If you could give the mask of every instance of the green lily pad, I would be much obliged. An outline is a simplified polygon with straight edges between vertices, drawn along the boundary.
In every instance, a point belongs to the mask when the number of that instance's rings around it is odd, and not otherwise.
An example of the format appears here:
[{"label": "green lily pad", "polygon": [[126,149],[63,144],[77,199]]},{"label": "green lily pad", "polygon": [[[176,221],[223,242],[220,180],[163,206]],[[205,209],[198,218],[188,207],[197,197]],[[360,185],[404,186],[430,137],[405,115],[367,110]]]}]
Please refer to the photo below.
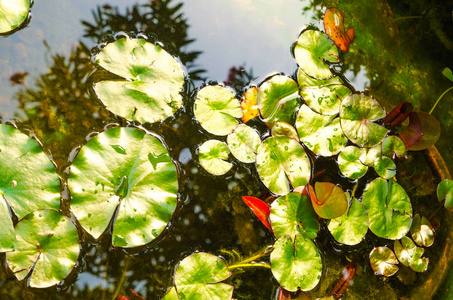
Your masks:
[{"label": "green lily pad", "polygon": [[175,283],[178,294],[181,299],[218,300],[223,299],[227,300],[232,298],[233,286],[220,282],[229,278],[231,274],[224,260],[212,254],[202,252],[198,252],[190,255],[182,260],[177,267],[175,274]]},{"label": "green lily pad", "polygon": [[340,124],[340,120],[337,118],[333,119],[333,116],[327,116],[321,115],[313,111],[307,105],[302,105],[297,115],[296,126],[300,139],[307,147],[317,155],[326,156],[331,156],[336,154],[342,150],[346,146],[347,140],[346,136],[343,133]]},{"label": "green lily pad", "polygon": [[14,251],[16,247],[16,238],[13,223],[9,213],[9,209],[6,203],[3,199],[0,199],[0,229],[1,227],[0,236],[0,252]]},{"label": "green lily pad", "polygon": [[400,239],[408,233],[412,223],[412,208],[410,200],[405,191],[396,181],[392,180],[388,181],[382,178],[377,178],[368,184],[362,196],[362,201],[368,213],[370,226],[370,230],[379,237],[396,240]]},{"label": "green lily pad", "polygon": [[401,263],[405,266],[409,267],[411,263],[416,261],[421,258],[424,252],[424,249],[416,246],[414,242],[408,237],[404,236],[401,240],[395,240],[394,247],[394,251],[396,256]]},{"label": "green lily pad", "polygon": [[287,195],[290,191],[290,182],[293,187],[304,186],[308,183],[311,173],[310,161],[302,146],[297,142],[290,138],[281,136],[271,137],[264,140],[259,146],[257,156],[257,169],[261,180],[270,191],[278,195]]},{"label": "green lily pad", "polygon": [[317,220],[317,216],[311,204],[310,198],[302,194],[293,192],[277,199],[272,204],[270,215],[270,218],[273,231],[277,239],[283,236],[288,235],[294,238],[296,234],[300,233],[311,239],[316,238],[319,228],[319,224]]},{"label": "green lily pad", "polygon": [[272,273],[280,285],[286,290],[295,292],[299,289],[303,291],[307,291],[311,290],[317,285],[320,280],[322,271],[322,262],[321,257],[315,244],[308,238],[297,233],[294,239],[289,236],[284,236],[280,238],[275,242],[273,251],[270,256]]},{"label": "green lily pad", "polygon": [[404,157],[406,154],[406,148],[403,142],[399,137],[395,136],[389,136],[385,137],[382,143],[382,155],[391,158],[393,158],[395,154],[398,157]]},{"label": "green lily pad", "polygon": [[328,224],[328,228],[333,237],[339,242],[348,245],[355,245],[361,242],[364,238],[367,232],[368,228],[368,216],[364,206],[361,202],[354,198],[353,198],[347,212],[341,216],[337,218],[330,220]]},{"label": "green lily pad", "polygon": [[342,174],[347,177],[351,179],[357,179],[365,175],[367,171],[368,167],[361,162],[360,158],[366,155],[365,149],[352,146],[348,146],[343,149],[339,155],[337,160],[338,162],[339,168]]},{"label": "green lily pad", "polygon": [[376,247],[371,251],[370,256],[370,262],[373,269],[376,275],[382,275],[387,277],[395,274],[399,269],[396,265],[398,264],[398,260],[392,250],[387,247]]},{"label": "green lily pad", "polygon": [[453,82],[453,74],[450,68],[446,67],[442,70],[442,74],[448,79]]},{"label": "green lily pad", "polygon": [[309,193],[313,207],[315,211],[321,218],[328,219],[336,218],[341,216],[346,213],[349,204],[347,196],[345,192],[338,186],[332,183],[328,182],[315,182],[314,188],[309,184]]},{"label": "green lily pad", "polygon": [[184,74],[178,62],[168,53],[159,46],[148,42],[142,39],[134,39],[124,38],[109,44],[97,55],[96,62],[102,67],[118,76],[122,77],[126,80],[111,80],[96,82],[95,89],[97,95],[110,111],[127,119],[143,122],[157,122],[173,115],[175,111],[182,106],[182,97],[180,93],[183,87],[184,79]]},{"label": "green lily pad", "polygon": [[259,145],[261,141],[260,137],[256,130],[244,124],[240,124],[235,128],[233,132],[228,135],[227,140],[228,146],[232,154],[240,161],[246,163],[252,163],[256,161],[256,153]]},{"label": "green lily pad", "polygon": [[275,75],[261,84],[258,91],[258,107],[266,125],[270,128],[274,127],[275,122],[283,121],[292,124],[294,123],[295,113],[301,102],[298,85],[294,80],[286,76],[280,75]]},{"label": "green lily pad", "polygon": [[345,86],[340,78],[335,76],[333,78],[326,80],[321,80],[315,79],[307,75],[303,70],[299,68],[297,75],[299,87],[300,87],[300,94],[311,109],[323,115],[333,115],[338,113],[339,111],[341,101],[347,96],[351,94],[351,90]]},{"label": "green lily pad", "polygon": [[379,158],[382,156],[382,145],[380,144],[378,144],[370,148],[361,148],[364,149],[366,151],[365,154],[360,157],[360,161],[365,165],[369,167],[374,167],[374,162]]},{"label": "green lily pad", "polygon": [[238,123],[237,118],[242,118],[243,114],[240,104],[233,92],[226,88],[218,85],[216,86],[207,86],[201,89],[198,93],[194,105],[194,113],[197,120],[205,130],[213,134],[221,136],[227,135],[233,131],[237,127]]},{"label": "green lily pad", "polygon": [[340,115],[341,125],[344,133],[352,142],[361,147],[371,147],[382,141],[386,135],[388,130],[384,127],[372,122],[385,117],[386,115],[384,111],[377,101],[370,97],[363,94],[354,94],[345,98],[342,102],[340,108]]},{"label": "green lily pad", "polygon": [[389,157],[383,156],[377,159],[376,159],[374,164],[374,168],[377,174],[381,177],[387,179],[393,178],[396,174],[396,166],[394,162]]},{"label": "green lily pad", "polygon": [[202,144],[199,148],[199,159],[200,163],[205,170],[214,175],[222,175],[226,173],[231,169],[232,165],[231,163],[225,161],[228,157],[230,150],[226,144],[217,140],[208,140]]},{"label": "green lily pad", "polygon": [[30,287],[42,288],[52,286],[62,281],[71,271],[74,267],[79,255],[80,250],[78,233],[76,227],[70,220],[60,213],[54,210],[39,210],[29,214],[17,223],[15,228],[17,241],[16,251],[12,252],[7,252],[6,256],[8,264],[18,280],[23,280],[33,268],[29,281]]},{"label": "green lily pad", "polygon": [[439,201],[443,201],[445,198],[445,204],[444,204],[446,208],[453,208],[453,180],[447,179],[445,179],[441,182],[440,182],[437,188],[437,196]]},{"label": "green lily pad", "polygon": [[113,246],[132,247],[143,245],[155,239],[165,228],[176,206],[178,187],[178,178],[176,168],[169,155],[168,151],[157,138],[142,131],[134,128],[127,128],[117,127],[101,133],[90,140],[78,153],[71,167],[68,183],[72,198],[70,203],[72,211],[83,228],[96,239],[105,231],[117,207],[118,211],[113,226]]},{"label": "green lily pad", "polygon": [[294,55],[297,62],[301,69],[308,75],[317,79],[327,79],[333,77],[329,67],[329,65],[325,62],[334,63],[339,62],[339,53],[337,48],[327,34],[323,32],[315,30],[305,30],[300,35],[294,49]]},{"label": "green lily pad", "polygon": [[168,293],[164,296],[165,297],[161,299],[163,300],[178,300],[180,299],[175,288],[176,287],[172,287]]},{"label": "green lily pad", "polygon": [[288,137],[297,141],[299,141],[299,136],[295,128],[291,125],[285,122],[276,122],[272,128],[271,133],[272,136],[284,136]]},{"label": "green lily pad", "polygon": [[6,200],[18,217],[20,219],[29,213],[36,210],[49,208],[54,209],[59,209],[60,205],[60,181],[53,164],[42,150],[38,143],[12,126],[0,124],[0,193]]},{"label": "green lily pad", "polygon": [[8,0],[6,1],[0,1],[0,33],[5,33],[13,30],[17,27],[24,22],[28,14],[30,6],[30,0]]},{"label": "green lily pad", "polygon": [[422,217],[418,214],[416,214],[413,219],[412,227],[410,229],[413,240],[420,246],[426,247],[430,247],[434,242],[434,231],[431,224],[427,218],[423,216]]}]

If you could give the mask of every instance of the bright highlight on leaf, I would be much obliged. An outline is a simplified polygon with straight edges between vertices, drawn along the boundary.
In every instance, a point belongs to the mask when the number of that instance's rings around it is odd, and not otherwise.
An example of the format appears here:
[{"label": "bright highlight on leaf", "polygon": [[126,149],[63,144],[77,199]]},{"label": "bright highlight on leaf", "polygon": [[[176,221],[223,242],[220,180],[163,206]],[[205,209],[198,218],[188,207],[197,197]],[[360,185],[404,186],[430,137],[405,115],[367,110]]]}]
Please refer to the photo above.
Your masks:
[{"label": "bright highlight on leaf", "polygon": [[326,10],[326,12],[323,19],[324,25],[325,30],[329,37],[334,41],[335,45],[341,49],[342,51],[347,52],[350,44],[354,41],[354,30],[352,27],[345,31],[344,24],[343,19],[344,21],[344,13],[336,8],[332,7]]},{"label": "bright highlight on leaf", "polygon": [[272,231],[272,228],[269,219],[270,211],[270,207],[263,201],[257,198],[249,196],[243,196],[242,198],[244,202],[252,211],[258,218],[268,229]]},{"label": "bright highlight on leaf", "polygon": [[299,141],[299,136],[295,128],[291,125],[285,122],[276,122],[274,126],[272,127],[271,134],[273,136],[284,136],[296,140],[294,141]]},{"label": "bright highlight on leaf", "polygon": [[228,172],[232,168],[232,164],[224,160],[228,159],[229,153],[230,152],[228,146],[224,143],[217,140],[208,140],[201,145],[198,150],[199,152],[199,160],[201,165],[205,170],[214,175],[222,175]]},{"label": "bright highlight on leaf", "polygon": [[250,120],[258,116],[259,116],[259,111],[257,102],[258,88],[259,87],[251,87],[246,90],[242,96],[241,100],[241,104],[243,115],[242,119],[243,123],[247,123]]},{"label": "bright highlight on leaf", "polygon": [[370,260],[371,266],[374,271],[376,275],[382,275],[387,277],[395,274],[399,269],[396,265],[398,264],[398,260],[392,250],[387,247],[376,247],[371,251],[370,256]]},{"label": "bright highlight on leaf", "polygon": [[383,156],[377,159],[376,159],[374,164],[374,168],[377,174],[381,177],[387,179],[393,178],[396,174],[396,165],[389,157]]},{"label": "bright highlight on leaf", "polygon": [[434,242],[434,231],[431,224],[427,218],[418,214],[416,214],[413,219],[413,222],[410,231],[411,231],[411,235],[415,243],[416,243],[420,246],[426,247],[430,247]]},{"label": "bright highlight on leaf", "polygon": [[13,30],[23,23],[27,17],[30,6],[30,0],[8,0],[6,1],[0,1],[0,33],[5,33]]}]

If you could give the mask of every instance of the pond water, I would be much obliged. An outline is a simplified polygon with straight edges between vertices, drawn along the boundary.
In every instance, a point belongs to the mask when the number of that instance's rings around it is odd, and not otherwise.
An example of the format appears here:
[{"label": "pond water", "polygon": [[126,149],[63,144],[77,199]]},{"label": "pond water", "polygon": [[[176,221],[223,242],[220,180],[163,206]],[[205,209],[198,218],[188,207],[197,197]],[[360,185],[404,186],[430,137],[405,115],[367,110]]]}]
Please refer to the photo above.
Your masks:
[{"label": "pond water", "polygon": [[[85,144],[89,135],[113,124],[124,126],[139,126],[109,112],[96,96],[92,88],[93,78],[103,78],[104,74],[96,71],[90,55],[99,52],[99,46],[123,35],[135,36],[140,33],[152,40],[159,41],[186,66],[189,79],[183,94],[184,108],[163,122],[142,126],[162,137],[180,171],[178,205],[167,229],[156,241],[142,247],[127,250],[111,247],[111,234],[105,233],[99,241],[94,241],[81,231],[81,256],[74,271],[60,285],[47,289],[29,289],[26,282],[18,282],[4,263],[0,271],[0,299],[111,299],[132,289],[147,299],[161,299],[173,284],[174,267],[185,257],[196,251],[204,251],[229,258],[221,250],[234,250],[246,257],[273,243],[274,237],[246,207],[240,196],[266,197],[269,190],[260,182],[255,166],[233,162],[233,169],[224,176],[212,176],[199,165],[197,148],[205,141],[214,137],[202,129],[194,119],[192,109],[195,92],[207,81],[227,82],[233,68],[240,69],[233,84],[239,95],[249,82],[258,84],[276,71],[294,77],[297,66],[290,49],[304,27],[310,23],[322,29],[322,17],[326,7],[336,6],[344,12],[346,24],[354,27],[356,38],[339,69],[357,91],[367,90],[381,102],[387,111],[403,101],[410,101],[417,110],[429,111],[439,95],[453,84],[440,75],[444,67],[453,68],[453,21],[451,17],[453,4],[431,4],[426,1],[297,1],[244,0],[216,1],[203,0],[101,1],[36,1],[31,9],[31,19],[27,27],[0,39],[0,115],[2,123],[13,123],[26,133],[31,133],[39,139],[54,161],[61,176],[67,178],[66,170],[80,146]],[[348,256],[357,260],[359,273],[343,299],[361,299],[366,294],[370,299],[408,297],[417,286],[424,285],[438,261],[442,261],[441,252],[450,233],[449,228],[441,225],[435,246],[425,252],[430,259],[430,267],[427,272],[414,275],[404,273],[385,280],[373,275],[366,257],[374,245],[391,244],[369,233],[359,247],[339,245],[332,240],[324,225],[315,241],[324,258],[323,282],[309,294],[313,299],[327,295],[342,272],[341,260]],[[430,214],[434,210],[429,204],[435,192],[435,182],[439,182],[439,174],[431,170],[423,153],[413,153],[397,167],[402,170],[398,179],[407,189],[418,210]],[[235,286],[234,299],[276,299],[278,286],[269,269],[253,268],[236,274],[226,281]],[[434,112],[442,127],[442,137],[436,145],[445,161],[447,171],[453,167],[453,122],[451,117],[453,92],[445,96]],[[313,171],[328,169],[322,176],[326,180],[335,180],[349,191],[354,184],[338,175],[337,166],[330,161],[320,159]],[[440,300],[452,289],[453,279],[444,284],[437,296]],[[250,124],[264,136],[268,134],[267,127],[257,121]],[[451,217],[443,210],[438,217],[451,225]],[[64,193],[62,209],[68,211],[69,197]],[[24,75],[22,81],[12,82],[13,74]]]}]

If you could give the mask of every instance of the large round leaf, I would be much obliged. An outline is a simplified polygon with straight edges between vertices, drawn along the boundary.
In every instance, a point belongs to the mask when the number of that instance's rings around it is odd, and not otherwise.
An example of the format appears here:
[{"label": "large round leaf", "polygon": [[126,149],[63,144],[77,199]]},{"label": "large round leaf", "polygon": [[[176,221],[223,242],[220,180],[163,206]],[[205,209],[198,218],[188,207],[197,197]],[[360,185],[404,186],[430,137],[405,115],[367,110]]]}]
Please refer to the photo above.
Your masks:
[{"label": "large round leaf", "polygon": [[300,94],[310,108],[319,113],[325,115],[333,115],[338,113],[339,111],[341,101],[347,96],[351,94],[351,90],[345,86],[340,78],[336,77],[326,80],[321,80],[315,79],[307,75],[300,67],[297,74],[300,90]]},{"label": "large round leaf", "polygon": [[29,213],[36,210],[50,208],[55,209],[59,209],[60,203],[60,181],[53,164],[42,150],[38,143],[12,126],[0,124],[0,194],[4,196],[8,203],[20,219]]},{"label": "large round leaf", "polygon": [[176,206],[178,187],[177,173],[175,166],[171,160],[167,150],[157,138],[135,128],[125,128],[117,127],[101,133],[92,139],[80,150],[71,167],[71,172],[69,178],[69,186],[72,198],[71,203],[71,209],[83,228],[96,239],[104,232],[112,217],[115,209],[119,206],[113,229],[113,246],[133,247],[145,244],[157,237],[165,228]]},{"label": "large round leaf", "polygon": [[294,55],[297,62],[301,69],[310,76],[319,79],[327,79],[333,77],[329,67],[329,66],[326,62],[334,63],[339,62],[339,55],[337,47],[333,43],[331,39],[324,32],[313,30],[306,30],[301,33],[294,49]]},{"label": "large round leaf", "polygon": [[269,128],[273,127],[275,123],[280,121],[292,124],[294,123],[295,115],[296,111],[300,104],[301,100],[299,94],[299,89],[297,83],[292,79],[286,76],[280,75],[275,75],[260,85],[258,92],[258,106],[262,117]]},{"label": "large round leaf", "polygon": [[194,105],[194,113],[197,120],[205,130],[213,134],[221,136],[229,134],[238,124],[237,118],[241,118],[243,115],[241,107],[239,102],[232,91],[222,86],[206,86],[198,92]]},{"label": "large round leaf", "polygon": [[0,229],[1,227],[0,236],[0,252],[14,251],[16,246],[16,239],[12,220],[9,213],[9,209],[4,199],[0,199]]},{"label": "large round leaf", "polygon": [[366,155],[365,149],[353,146],[345,147],[339,155],[337,160],[339,168],[342,174],[347,177],[351,179],[357,179],[365,175],[367,171],[368,167],[361,163],[360,158]]},{"label": "large round leaf", "polygon": [[25,21],[26,17],[27,17],[30,6],[30,0],[0,0],[0,33],[8,32],[13,30]]},{"label": "large round leaf", "polygon": [[300,233],[311,239],[316,238],[319,228],[319,224],[317,220],[317,216],[311,204],[310,198],[305,195],[298,193],[290,193],[290,194],[280,197],[272,203],[270,214],[271,225],[274,233],[277,239],[285,235],[295,237],[296,234]]},{"label": "large round leaf", "polygon": [[309,184],[309,193],[313,207],[316,213],[322,218],[329,219],[336,218],[345,214],[348,208],[348,201],[347,194],[338,186],[330,182],[315,182],[314,188]]},{"label": "large round leaf", "polygon": [[346,136],[343,133],[340,124],[340,120],[337,118],[332,120],[333,116],[327,116],[321,115],[313,111],[307,105],[302,105],[297,115],[296,126],[300,139],[307,147],[317,155],[326,156],[331,156],[336,154],[342,150],[346,146],[347,140]]},{"label": "large round leaf", "polygon": [[71,271],[74,267],[80,252],[78,232],[75,226],[70,220],[60,213],[54,210],[39,210],[29,214],[18,223],[15,228],[16,232],[17,244],[16,251],[12,252],[7,252],[6,257],[9,266],[17,278],[20,280],[24,279],[33,267],[29,283],[31,287],[36,287],[40,288],[49,287],[58,283],[64,279]]},{"label": "large round leaf", "polygon": [[382,178],[377,178],[368,184],[363,194],[362,201],[368,213],[371,231],[378,236],[389,239],[399,239],[408,233],[412,223],[412,207],[408,196],[401,186],[393,180],[388,181]]},{"label": "large round leaf", "polygon": [[260,178],[264,184],[268,187],[270,191],[278,195],[285,195],[290,192],[290,182],[293,187],[304,186],[308,183],[311,174],[310,163],[309,159],[302,146],[296,141],[290,138],[283,136],[271,137],[264,140],[259,146],[257,156],[257,168]]},{"label": "large round leaf", "polygon": [[251,163],[256,161],[256,153],[259,145],[261,141],[260,137],[256,130],[246,125],[240,124],[234,131],[228,135],[227,140],[228,146],[231,152],[239,161],[247,163]]},{"label": "large round leaf", "polygon": [[342,102],[340,108],[340,116],[342,129],[347,137],[354,143],[361,147],[370,147],[375,145],[382,141],[387,133],[388,130],[384,127],[372,122],[387,116],[384,111],[377,101],[370,97],[363,94],[354,94],[345,98]]},{"label": "large round leaf", "polygon": [[169,54],[158,45],[153,44],[141,39],[134,39],[124,38],[109,44],[97,55],[96,61],[100,66],[113,73],[124,78],[126,80],[102,81],[95,83],[95,91],[101,100],[112,112],[130,120],[136,120],[142,122],[155,122],[160,121],[172,115],[182,105],[182,97],[179,92],[183,89],[184,75],[179,63]]},{"label": "large round leaf", "polygon": [[177,267],[175,274],[175,283],[180,299],[214,300],[227,300],[232,298],[233,286],[219,282],[227,279],[231,274],[224,260],[212,254],[202,252],[198,252],[190,255],[182,260]]},{"label": "large round leaf", "polygon": [[376,247],[371,251],[370,256],[370,262],[371,266],[375,272],[376,275],[392,276],[400,269],[396,265],[398,264],[398,260],[392,250],[387,247]]},{"label": "large round leaf", "polygon": [[315,244],[308,238],[302,235],[298,234],[293,238],[289,236],[284,236],[278,239],[274,245],[274,249],[270,256],[272,273],[280,285],[285,289],[289,291],[296,291],[299,289],[306,291],[312,290],[320,281],[322,269],[322,262],[321,257]]},{"label": "large round leaf", "polygon": [[208,140],[201,145],[198,150],[199,152],[199,159],[200,163],[205,170],[214,175],[223,175],[231,169],[232,165],[231,163],[225,161],[228,157],[230,151],[226,144],[217,140]]}]

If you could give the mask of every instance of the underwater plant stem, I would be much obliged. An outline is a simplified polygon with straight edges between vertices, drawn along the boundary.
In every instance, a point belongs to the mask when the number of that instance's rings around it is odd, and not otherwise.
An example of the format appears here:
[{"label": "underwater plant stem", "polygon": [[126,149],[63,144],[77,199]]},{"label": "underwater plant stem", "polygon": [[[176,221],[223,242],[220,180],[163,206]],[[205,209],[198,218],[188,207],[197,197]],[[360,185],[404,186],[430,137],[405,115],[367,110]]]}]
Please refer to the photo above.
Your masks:
[{"label": "underwater plant stem", "polygon": [[357,184],[355,184],[351,193],[351,197],[352,199],[355,195],[355,193],[358,187],[358,182],[355,183]]},{"label": "underwater plant stem", "polygon": [[244,263],[246,264],[235,264],[227,267],[231,270],[232,269],[238,268],[251,267],[261,267],[271,269],[271,266],[267,264],[258,264],[248,263],[250,264]]},{"label": "underwater plant stem", "polygon": [[409,19],[420,19],[423,17],[421,16],[408,16],[404,17],[401,17],[393,19],[393,20],[386,25],[386,29],[395,22],[400,20]]},{"label": "underwater plant stem", "polygon": [[123,267],[123,271],[121,275],[121,277],[117,285],[112,298],[115,299],[118,295],[126,279],[126,273],[128,269],[130,260],[129,259],[127,256],[125,266]]},{"label": "underwater plant stem", "polygon": [[433,106],[429,113],[430,114],[431,114],[437,105],[439,101],[440,101],[443,96],[451,90],[453,90],[453,86],[449,88],[442,93]]},{"label": "underwater plant stem", "polygon": [[236,263],[228,266],[229,268],[230,269],[248,267],[259,267],[270,268],[270,266],[266,264],[249,263],[256,260],[266,255],[271,253],[273,251],[273,247],[271,246],[266,246],[259,251],[258,254],[254,255]]},{"label": "underwater plant stem", "polygon": [[444,201],[442,201],[441,204],[435,211],[428,219],[429,220],[431,220],[439,211],[443,206],[444,208]]}]

